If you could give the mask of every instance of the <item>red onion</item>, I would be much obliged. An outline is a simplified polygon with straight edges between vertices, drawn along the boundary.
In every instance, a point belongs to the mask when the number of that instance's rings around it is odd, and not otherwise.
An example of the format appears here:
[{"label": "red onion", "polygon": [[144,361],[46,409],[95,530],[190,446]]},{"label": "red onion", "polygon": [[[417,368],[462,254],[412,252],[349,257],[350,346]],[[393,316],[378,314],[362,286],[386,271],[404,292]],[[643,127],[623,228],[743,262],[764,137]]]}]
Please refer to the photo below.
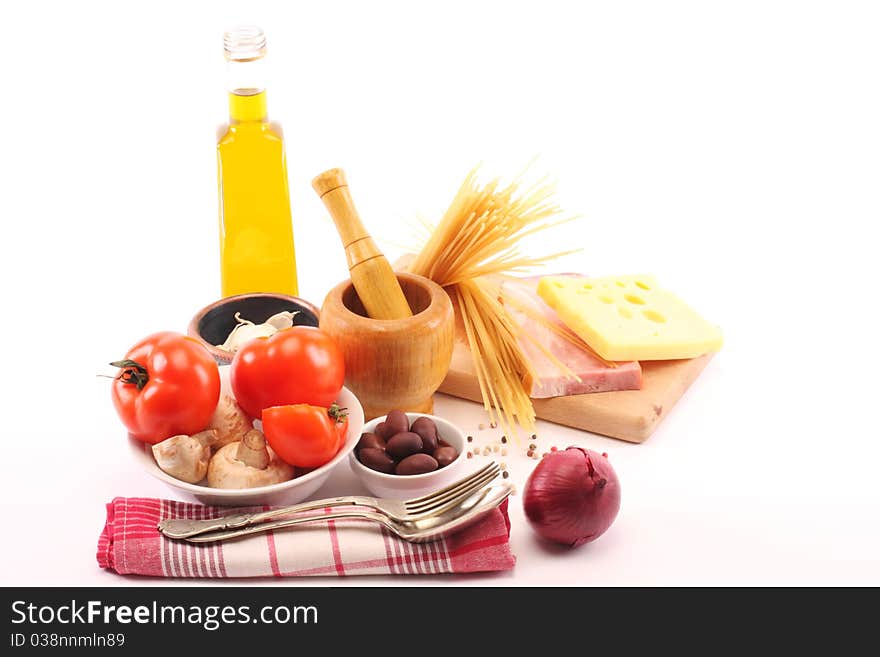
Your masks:
[{"label": "red onion", "polygon": [[605,532],[615,519],[620,505],[620,485],[616,474],[607,459],[607,455],[575,447],[570,447],[565,450],[552,452],[544,456],[535,468],[526,483],[523,501],[525,514],[532,528],[544,538],[573,547],[592,541]]}]

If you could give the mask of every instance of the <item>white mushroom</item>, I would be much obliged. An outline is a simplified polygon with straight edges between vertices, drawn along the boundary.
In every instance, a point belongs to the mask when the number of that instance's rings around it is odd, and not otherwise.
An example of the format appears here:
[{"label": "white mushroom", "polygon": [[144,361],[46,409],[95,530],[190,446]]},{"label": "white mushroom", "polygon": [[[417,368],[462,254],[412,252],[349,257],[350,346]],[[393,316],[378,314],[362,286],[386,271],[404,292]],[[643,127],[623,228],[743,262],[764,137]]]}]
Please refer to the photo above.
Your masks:
[{"label": "white mushroom", "polygon": [[207,475],[209,486],[215,488],[240,489],[264,486],[289,480],[294,476],[293,467],[277,458],[266,445],[265,437],[260,431],[253,429],[246,434],[241,441],[228,444],[217,451],[209,463]]},{"label": "white mushroom", "polygon": [[174,478],[190,483],[196,483],[202,480],[206,475],[211,458],[212,446],[218,438],[217,430],[210,429],[191,436],[185,435],[175,435],[151,447],[158,467]]},{"label": "white mushroom", "polygon": [[218,436],[213,446],[216,450],[233,442],[241,441],[247,432],[253,428],[252,422],[231,395],[222,394],[214,413],[208,425],[211,429],[216,429]]}]

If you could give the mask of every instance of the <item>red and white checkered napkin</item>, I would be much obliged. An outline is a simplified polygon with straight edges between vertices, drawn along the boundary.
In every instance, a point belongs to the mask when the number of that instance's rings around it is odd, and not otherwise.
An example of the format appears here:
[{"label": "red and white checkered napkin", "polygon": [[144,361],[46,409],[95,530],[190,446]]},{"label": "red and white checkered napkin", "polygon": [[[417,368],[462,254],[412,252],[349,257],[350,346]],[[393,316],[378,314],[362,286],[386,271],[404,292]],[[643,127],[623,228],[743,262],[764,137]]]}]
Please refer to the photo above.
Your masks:
[{"label": "red and white checkered napkin", "polygon": [[100,566],[119,573],[167,577],[203,577],[208,578],[358,575],[459,573],[507,570],[514,566],[515,558],[509,547],[509,522],[506,502],[478,523],[440,541],[426,544],[412,544],[402,540],[374,523],[344,520],[321,522],[220,543],[194,544],[166,539],[157,529],[158,521],[167,518],[213,518],[236,510],[159,499],[119,497],[108,504],[106,524],[98,542],[97,559]]}]

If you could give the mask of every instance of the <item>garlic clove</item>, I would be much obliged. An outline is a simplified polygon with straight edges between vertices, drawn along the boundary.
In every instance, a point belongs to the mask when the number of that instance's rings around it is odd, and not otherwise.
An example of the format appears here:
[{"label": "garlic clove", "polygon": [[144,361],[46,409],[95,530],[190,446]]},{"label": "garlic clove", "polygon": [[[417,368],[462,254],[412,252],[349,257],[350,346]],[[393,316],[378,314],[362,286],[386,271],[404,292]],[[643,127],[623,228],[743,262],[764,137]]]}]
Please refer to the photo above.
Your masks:
[{"label": "garlic clove", "polygon": [[235,318],[238,323],[230,333],[225,342],[217,347],[234,353],[247,342],[262,337],[270,337],[279,331],[293,327],[293,319],[299,311],[282,311],[270,317],[264,323],[256,324],[241,317],[240,313],[236,313]]},{"label": "garlic clove", "polygon": [[252,324],[241,324],[232,331],[227,341],[220,347],[228,351],[235,352],[245,344],[251,340],[263,337],[269,337],[278,331],[273,327],[265,324],[256,325]]},{"label": "garlic clove", "polygon": [[232,345],[235,343],[239,329],[243,326],[243,324],[239,324],[232,330],[223,343],[219,345],[214,345],[217,347],[228,351],[232,351]]},{"label": "garlic clove", "polygon": [[265,323],[273,327],[278,331],[284,330],[292,327],[294,318],[299,311],[282,311],[268,318]]},{"label": "garlic clove", "polygon": [[232,330],[222,345],[214,345],[227,350],[231,350],[231,346],[235,343],[236,338],[235,337],[241,327],[248,325],[253,325],[253,323],[249,320],[242,318],[240,312],[235,312],[234,318],[237,324]]},{"label": "garlic clove", "polygon": [[261,337],[268,337],[277,332],[273,327],[262,324],[257,325],[242,325],[236,336],[236,341],[239,347],[249,341]]}]

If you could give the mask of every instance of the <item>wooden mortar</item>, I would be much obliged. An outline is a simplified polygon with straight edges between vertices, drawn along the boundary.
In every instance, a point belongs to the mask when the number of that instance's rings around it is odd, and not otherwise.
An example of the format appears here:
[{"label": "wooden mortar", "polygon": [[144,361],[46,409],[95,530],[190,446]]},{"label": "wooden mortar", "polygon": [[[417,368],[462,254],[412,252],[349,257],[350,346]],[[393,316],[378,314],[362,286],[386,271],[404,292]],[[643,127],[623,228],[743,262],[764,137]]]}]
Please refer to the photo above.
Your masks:
[{"label": "wooden mortar", "polygon": [[450,366],[454,341],[454,317],[452,304],[446,292],[431,280],[414,274],[398,272],[397,277],[413,315],[404,319],[382,320],[370,319],[350,279],[334,287],[324,300],[320,315],[320,328],[332,336],[343,350],[345,362],[345,383],[360,400],[367,420],[387,414],[390,410],[399,409],[406,412],[433,413],[433,395],[444,379]]}]

